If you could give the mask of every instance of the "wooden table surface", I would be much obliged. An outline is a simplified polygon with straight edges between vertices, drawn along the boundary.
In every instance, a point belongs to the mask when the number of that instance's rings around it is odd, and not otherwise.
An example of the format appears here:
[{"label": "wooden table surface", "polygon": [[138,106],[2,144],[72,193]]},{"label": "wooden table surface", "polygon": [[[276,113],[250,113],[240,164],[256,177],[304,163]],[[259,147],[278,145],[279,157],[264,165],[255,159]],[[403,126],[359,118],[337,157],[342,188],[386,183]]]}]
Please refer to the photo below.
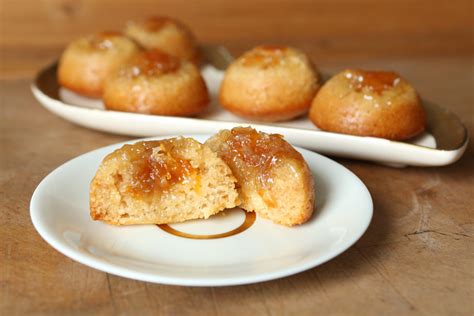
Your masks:
[{"label": "wooden table surface", "polygon": [[261,315],[359,314],[364,315],[474,315],[474,277],[473,218],[474,214],[474,147],[471,143],[460,161],[448,167],[395,169],[367,162],[334,158],[359,176],[369,189],[374,201],[374,217],[368,231],[354,246],[338,257],[314,269],[283,279],[250,285],[218,288],[177,287],[135,281],[103,273],[75,262],[54,250],[35,231],[29,218],[29,200],[36,186],[48,173],[71,158],[96,148],[128,139],[79,127],[50,114],[35,101],[29,89],[34,73],[43,65],[55,59],[65,44],[77,35],[98,29],[117,28],[123,20],[149,12],[163,12],[180,17],[190,24],[203,42],[223,43],[236,55],[255,44],[268,41],[290,43],[308,52],[322,71],[334,72],[350,66],[396,70],[404,75],[424,97],[449,108],[460,116],[472,134],[474,130],[474,98],[472,1],[456,1],[435,5],[430,1],[397,1],[397,6],[388,1],[333,2],[317,1],[247,1],[228,3],[209,0],[188,4],[181,1],[160,1],[160,11],[155,8],[155,2],[141,1],[130,6],[121,1],[1,1],[0,8],[1,80],[0,107],[0,315],[25,314],[68,314]]}]

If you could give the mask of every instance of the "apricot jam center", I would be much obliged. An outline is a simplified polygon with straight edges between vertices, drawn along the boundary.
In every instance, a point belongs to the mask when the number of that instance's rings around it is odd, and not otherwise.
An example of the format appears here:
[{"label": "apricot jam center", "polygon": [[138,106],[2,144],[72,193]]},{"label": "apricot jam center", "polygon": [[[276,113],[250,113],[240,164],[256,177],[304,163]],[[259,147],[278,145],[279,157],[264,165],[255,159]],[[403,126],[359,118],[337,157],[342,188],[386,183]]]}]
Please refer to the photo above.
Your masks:
[{"label": "apricot jam center", "polygon": [[173,145],[172,142],[154,141],[145,141],[130,145],[124,145],[121,149],[114,153],[121,160],[127,163],[129,167],[128,171],[130,178],[127,190],[130,193],[138,195],[145,195],[165,191],[175,184],[182,183],[189,180],[195,171],[190,162],[175,155],[172,149]]},{"label": "apricot jam center", "polygon": [[175,71],[180,67],[180,63],[179,59],[161,52],[157,50],[151,50],[140,54],[136,59],[133,65],[133,75],[137,76],[141,74],[150,76],[154,76],[163,74]]},{"label": "apricot jam center", "polygon": [[259,188],[265,188],[273,182],[272,175],[272,168],[279,162],[282,157],[295,158],[300,159],[299,154],[287,143],[283,140],[281,135],[273,134],[260,134],[253,129],[249,128],[234,128],[231,132],[231,136],[226,141],[228,148],[223,157],[225,161],[231,161],[234,166],[244,164],[240,169],[246,170],[246,173],[257,178]]},{"label": "apricot jam center", "polygon": [[242,61],[242,65],[250,67],[256,67],[267,68],[275,66],[279,64],[284,56],[284,54],[287,49],[286,47],[282,46],[265,45],[256,48],[243,56]]},{"label": "apricot jam center", "polygon": [[400,79],[399,75],[397,73],[389,71],[372,71],[354,70],[346,73],[346,78],[350,80],[352,87],[358,92],[362,91],[364,87],[376,93],[381,94],[385,90],[389,89],[395,86],[399,83]]}]

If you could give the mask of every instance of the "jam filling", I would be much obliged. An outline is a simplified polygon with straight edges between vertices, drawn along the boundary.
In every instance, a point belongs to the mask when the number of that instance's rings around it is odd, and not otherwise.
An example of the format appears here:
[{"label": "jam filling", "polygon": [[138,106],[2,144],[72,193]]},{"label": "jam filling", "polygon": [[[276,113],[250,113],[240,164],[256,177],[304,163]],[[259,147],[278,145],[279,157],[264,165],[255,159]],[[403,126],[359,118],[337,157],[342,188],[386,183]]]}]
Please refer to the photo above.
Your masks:
[{"label": "jam filling", "polygon": [[281,160],[281,158],[290,158],[301,159],[300,155],[287,142],[283,140],[282,136],[277,134],[260,134],[252,128],[243,128],[239,127],[231,130],[231,134],[226,141],[226,145],[221,157],[236,170],[246,179],[257,178],[255,185],[257,191],[268,206],[275,207],[276,205],[272,197],[265,193],[274,181],[272,174],[273,169]]},{"label": "jam filling", "polygon": [[148,76],[157,76],[168,73],[176,71],[180,66],[180,60],[174,57],[164,53],[157,50],[151,50],[142,53],[135,59],[132,65],[132,72],[133,76],[145,75]]},{"label": "jam filling", "polygon": [[358,92],[360,92],[365,88],[378,94],[380,94],[386,90],[394,87],[400,82],[400,78],[398,74],[394,72],[388,71],[373,71],[353,70],[346,73],[345,77],[350,81],[351,88]]},{"label": "jam filling", "polygon": [[196,171],[188,160],[178,157],[173,151],[173,141],[144,141],[131,145],[125,145],[120,149],[110,155],[105,159],[110,159],[114,158],[126,163],[128,167],[125,172],[130,176],[127,185],[126,192],[139,196],[144,196],[165,191],[175,184],[188,182]]},{"label": "jam filling", "polygon": [[284,55],[287,48],[283,46],[265,45],[257,48],[249,52],[243,56],[241,61],[242,65],[249,67],[260,67],[265,69],[276,66],[280,63]]}]

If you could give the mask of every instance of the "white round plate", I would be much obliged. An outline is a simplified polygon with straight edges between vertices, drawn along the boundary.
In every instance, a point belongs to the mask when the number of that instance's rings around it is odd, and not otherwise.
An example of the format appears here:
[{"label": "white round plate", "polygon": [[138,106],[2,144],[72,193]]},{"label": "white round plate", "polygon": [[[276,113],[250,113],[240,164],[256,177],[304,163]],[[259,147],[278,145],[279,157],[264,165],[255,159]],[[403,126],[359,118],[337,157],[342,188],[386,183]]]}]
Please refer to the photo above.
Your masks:
[{"label": "white round plate", "polygon": [[[303,149],[299,149],[312,171],[316,185],[317,206],[313,217],[305,224],[291,228],[278,225],[257,216],[254,224],[241,233],[224,238],[214,239],[188,239],[171,234],[155,225],[147,225],[116,227],[92,220],[89,215],[89,184],[104,156],[125,143],[121,143],[95,150],[80,156],[64,164],[52,172],[39,184],[32,197],[30,208],[33,225],[42,237],[54,248],[65,255],[85,265],[116,275],[144,281],[167,284],[191,286],[221,286],[254,283],[288,276],[315,267],[337,256],[356,242],[366,230],[371,220],[373,207],[369,192],[362,182],[351,172],[339,164],[323,156]],[[246,214],[238,208],[214,216],[207,220],[198,220],[170,225],[174,229],[186,233],[207,235],[227,232],[241,225]],[[208,137],[192,135],[199,141],[205,141]]]}]

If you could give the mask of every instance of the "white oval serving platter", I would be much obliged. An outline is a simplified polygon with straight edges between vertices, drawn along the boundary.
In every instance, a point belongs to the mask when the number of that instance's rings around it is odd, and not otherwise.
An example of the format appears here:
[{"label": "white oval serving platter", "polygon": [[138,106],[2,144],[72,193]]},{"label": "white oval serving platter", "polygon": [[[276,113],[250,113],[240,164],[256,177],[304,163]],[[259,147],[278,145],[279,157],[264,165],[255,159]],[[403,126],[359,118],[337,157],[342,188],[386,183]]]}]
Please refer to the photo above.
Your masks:
[{"label": "white oval serving platter", "polygon": [[451,112],[428,101],[422,101],[428,116],[428,127],[426,132],[406,142],[394,141],[380,138],[355,136],[322,131],[312,124],[306,116],[290,121],[269,124],[242,119],[230,113],[219,106],[217,97],[220,84],[224,74],[222,69],[230,62],[231,57],[223,47],[204,47],[203,51],[208,63],[201,70],[211,95],[211,105],[206,112],[195,118],[149,115],[105,110],[101,100],[86,98],[58,86],[56,75],[57,64],[48,66],[38,74],[31,88],[36,99],[49,111],[69,121],[88,128],[111,133],[142,137],[185,133],[190,134],[208,134],[239,125],[248,125],[265,132],[282,134],[293,144],[322,153],[337,156],[375,161],[393,165],[438,166],[454,163],[463,155],[468,143],[468,135],[467,130],[460,120]]},{"label": "white oval serving platter", "polygon": [[[33,225],[45,241],[61,253],[83,264],[118,276],[156,283],[190,286],[221,286],[253,283],[285,277],[317,266],[337,256],[356,242],[367,229],[372,217],[373,208],[370,194],[364,184],[351,172],[339,164],[323,156],[307,150],[299,149],[309,165],[316,183],[317,206],[313,217],[305,224],[291,228],[278,225],[257,216],[255,222],[240,233],[217,239],[196,239],[184,238],[168,232],[155,225],[144,225],[117,227],[93,220],[89,217],[89,185],[103,157],[124,143],[106,147],[84,154],[62,165],[52,172],[38,185],[31,199],[30,209]],[[225,212],[225,217],[220,213],[207,220],[198,220],[169,225],[174,230],[190,234],[204,235],[225,233],[238,227],[246,220],[245,212],[237,208]],[[195,136],[198,141],[205,141],[207,136]]]}]

